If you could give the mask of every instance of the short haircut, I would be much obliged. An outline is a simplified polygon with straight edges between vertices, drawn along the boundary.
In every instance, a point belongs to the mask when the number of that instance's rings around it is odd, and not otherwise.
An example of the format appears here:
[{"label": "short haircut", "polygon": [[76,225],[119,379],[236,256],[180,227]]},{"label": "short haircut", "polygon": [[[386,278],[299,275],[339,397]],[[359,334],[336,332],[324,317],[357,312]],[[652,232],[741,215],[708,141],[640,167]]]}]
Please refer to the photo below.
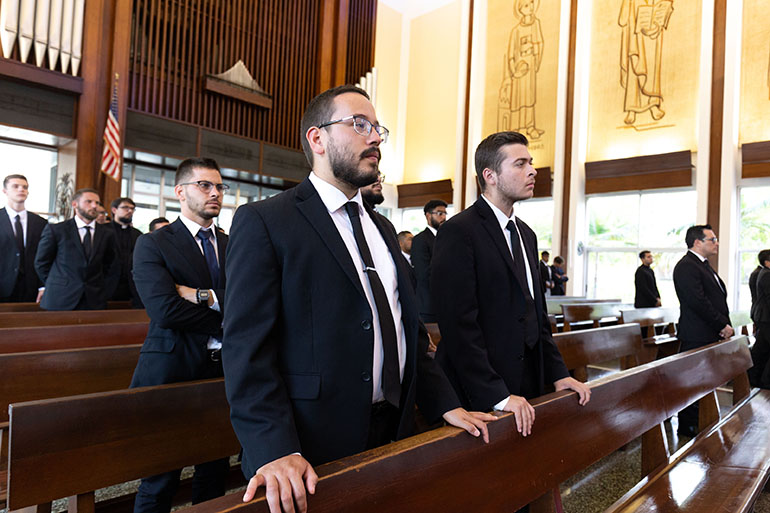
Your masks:
[{"label": "short haircut", "polygon": [[554,263],[556,264],[560,264],[564,263],[564,261],[561,256],[556,256],[554,259]]},{"label": "short haircut", "polygon": [[689,227],[686,233],[685,240],[687,248],[693,248],[695,240],[703,240],[705,237],[704,230],[712,230],[712,227],[708,224],[703,225],[696,225]]},{"label": "short haircut", "polygon": [[95,194],[99,197],[99,193],[96,189],[90,188],[81,188],[76,191],[73,196],[72,201],[74,202],[78,202],[81,196],[86,193],[91,193]]},{"label": "short haircut", "polygon": [[24,175],[18,174],[11,174],[7,176],[6,176],[3,181],[3,189],[6,189],[7,187],[8,182],[12,179],[21,179],[28,183],[29,183],[27,179]]},{"label": "short haircut", "polygon": [[647,256],[645,255],[652,253],[648,250],[644,250],[639,253],[639,258],[641,259],[643,259]]},{"label": "short haircut", "polygon": [[550,253],[547,251],[542,251],[541,253],[541,257],[546,256],[550,256]]},{"label": "short haircut", "polygon": [[132,206],[136,206],[135,202],[130,198],[128,197],[121,197],[112,201],[111,206],[111,208],[115,208],[116,210],[123,202],[128,203]]},{"label": "short haircut", "polygon": [[763,249],[765,250],[761,250],[758,254],[758,258],[760,265],[764,266],[764,262],[770,260],[770,249]]},{"label": "short haircut", "polygon": [[219,166],[215,160],[208,158],[195,157],[193,158],[188,158],[182,161],[177,167],[175,179],[175,185],[188,181],[196,168],[211,169],[221,173]]},{"label": "short haircut", "polygon": [[334,111],[334,101],[337,96],[348,93],[356,93],[361,95],[370,100],[369,95],[362,89],[354,85],[347,84],[329,89],[317,95],[309,102],[301,119],[300,134],[302,147],[309,165],[313,168],[313,154],[306,136],[307,131],[312,127],[316,127],[324,123],[332,120],[330,118]]},{"label": "short haircut", "polygon": [[413,234],[409,231],[402,231],[397,234],[397,239],[399,243],[403,241],[407,238],[407,236],[411,235]]},{"label": "short haircut", "polygon": [[160,217],[153,219],[149,224],[149,228],[150,232],[155,231],[156,227],[156,225],[163,223],[169,223],[169,221],[164,217]]},{"label": "short haircut", "polygon": [[436,207],[442,206],[445,208],[449,205],[445,201],[438,199],[432,199],[425,204],[424,209],[424,213],[428,213],[433,211]]},{"label": "short haircut", "polygon": [[513,131],[506,131],[492,134],[483,140],[477,147],[475,153],[475,165],[477,178],[481,192],[485,191],[486,185],[483,175],[483,171],[488,168],[499,174],[504,156],[499,150],[504,146],[512,144],[520,144],[528,147],[529,142],[523,134]]}]

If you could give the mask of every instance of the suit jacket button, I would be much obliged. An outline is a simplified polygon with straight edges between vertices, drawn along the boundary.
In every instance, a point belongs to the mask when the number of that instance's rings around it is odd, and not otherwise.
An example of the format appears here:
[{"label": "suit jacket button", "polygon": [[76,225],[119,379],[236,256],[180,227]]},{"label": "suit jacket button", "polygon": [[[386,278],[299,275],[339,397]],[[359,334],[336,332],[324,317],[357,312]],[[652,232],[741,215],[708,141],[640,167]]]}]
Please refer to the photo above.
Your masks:
[{"label": "suit jacket button", "polygon": [[369,320],[365,320],[361,322],[361,327],[365,330],[367,331],[371,329],[371,323]]},{"label": "suit jacket button", "polygon": [[361,373],[361,377],[362,381],[367,382],[371,381],[371,375],[367,372],[365,371]]}]

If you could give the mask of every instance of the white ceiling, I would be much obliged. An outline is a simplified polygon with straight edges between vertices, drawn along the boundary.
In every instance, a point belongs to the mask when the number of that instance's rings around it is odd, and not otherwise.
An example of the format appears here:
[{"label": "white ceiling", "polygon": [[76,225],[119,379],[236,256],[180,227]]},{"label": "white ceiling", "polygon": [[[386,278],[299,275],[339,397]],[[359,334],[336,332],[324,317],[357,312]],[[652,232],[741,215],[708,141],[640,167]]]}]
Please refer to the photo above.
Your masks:
[{"label": "white ceiling", "polygon": [[379,2],[403,14],[406,18],[411,19],[439,8],[460,0],[379,0]]}]

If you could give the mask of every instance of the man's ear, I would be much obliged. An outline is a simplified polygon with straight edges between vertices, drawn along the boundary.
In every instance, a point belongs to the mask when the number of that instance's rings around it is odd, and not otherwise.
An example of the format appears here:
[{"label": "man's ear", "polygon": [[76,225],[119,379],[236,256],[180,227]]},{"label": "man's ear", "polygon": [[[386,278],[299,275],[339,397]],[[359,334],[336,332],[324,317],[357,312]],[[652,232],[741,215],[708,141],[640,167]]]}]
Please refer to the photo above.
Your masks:
[{"label": "man's ear", "polygon": [[311,150],[314,154],[321,155],[325,154],[325,150],[321,128],[320,130],[318,127],[310,127],[306,132],[305,136],[309,143]]},{"label": "man's ear", "polygon": [[489,168],[485,168],[482,172],[482,178],[486,183],[487,186],[491,185],[496,186],[497,184],[497,179],[498,175],[495,171]]}]

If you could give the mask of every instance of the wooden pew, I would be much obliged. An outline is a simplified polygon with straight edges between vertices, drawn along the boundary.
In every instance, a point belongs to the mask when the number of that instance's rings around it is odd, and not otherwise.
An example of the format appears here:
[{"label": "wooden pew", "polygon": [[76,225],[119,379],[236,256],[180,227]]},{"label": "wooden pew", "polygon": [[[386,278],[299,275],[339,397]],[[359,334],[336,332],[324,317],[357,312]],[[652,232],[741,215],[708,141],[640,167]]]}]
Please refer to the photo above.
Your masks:
[{"label": "wooden pew", "polygon": [[565,304],[608,303],[620,303],[622,299],[591,299],[583,297],[567,296],[552,296],[546,298],[547,310],[549,314],[562,315],[561,305]]},{"label": "wooden pew", "polygon": [[[25,302],[23,303],[0,303],[0,313],[9,312],[30,312],[45,311],[40,308],[39,303],[31,302]],[[132,307],[131,301],[109,301],[107,304],[107,309],[111,310],[116,309],[131,309]]]},{"label": "wooden pew", "polygon": [[610,322],[619,320],[621,316],[621,310],[626,309],[633,309],[633,305],[613,302],[591,302],[593,303],[570,304],[565,304],[561,305],[563,318],[563,331],[570,331],[575,323],[583,321],[591,321],[593,327],[597,328],[601,326],[601,321]]},{"label": "wooden pew", "polygon": [[[679,319],[680,312],[678,308],[639,308],[641,309],[625,310],[621,311],[621,323],[638,323],[642,328],[644,345],[651,349],[648,353],[652,359],[658,359],[673,355],[679,352],[680,344],[676,336],[676,325]],[[655,328],[664,324],[663,334],[656,335]]]},{"label": "wooden pew", "polygon": [[94,511],[94,490],[175,469],[237,454],[240,448],[230,423],[229,406],[225,398],[224,380],[217,379],[11,404],[10,409],[10,437],[8,475],[8,509],[13,510],[47,503],[56,499],[70,497],[70,511]]},{"label": "wooden pew", "polygon": [[59,326],[81,324],[96,324],[138,322],[149,322],[149,318],[145,310],[129,309],[125,310],[97,310],[63,311],[14,312],[0,313],[0,328],[51,326]]},{"label": "wooden pew", "polygon": [[[701,452],[700,468],[727,470],[731,457],[744,456],[741,462],[758,467],[747,475],[734,477],[732,484],[741,479],[744,489],[736,486],[730,491],[760,490],[767,473],[767,457],[770,453],[770,405],[768,391],[749,396],[748,381],[743,379],[751,361],[745,337],[730,340],[630,369],[591,383],[592,398],[588,405],[580,407],[573,392],[556,392],[533,401],[537,419],[530,436],[523,438],[517,433],[513,416],[507,413],[490,426],[490,443],[486,445],[454,428],[446,427],[317,467],[320,480],[315,495],[309,497],[309,511],[316,513],[435,511],[450,513],[513,511],[550,493],[561,482],[644,433],[643,445],[662,429],[661,423],[688,404],[704,396],[711,399],[713,389],[736,377],[735,396],[744,420],[748,414],[756,417],[750,432],[735,423],[713,425],[695,442],[717,434],[730,435],[720,447],[709,446],[715,459],[711,460]],[[254,502],[241,504],[241,492],[191,507],[184,513],[266,513],[268,509],[262,489]],[[656,511],[678,511],[676,504],[683,487],[685,493],[708,494],[710,490],[688,479],[670,480],[669,500]],[[734,500],[720,488],[698,512],[738,511],[734,509],[720,509],[723,501]],[[759,453],[752,461],[745,453],[750,450]]]},{"label": "wooden pew", "polygon": [[651,360],[643,345],[639,326],[635,324],[628,324],[607,327],[558,333],[552,336],[563,358],[568,370],[572,371],[575,378],[583,382],[587,382],[587,366],[596,364],[616,359],[627,359],[627,368]]},{"label": "wooden pew", "polygon": [[125,322],[109,324],[87,324],[64,326],[54,326],[15,328],[0,328],[0,354],[42,351],[139,344],[143,342],[147,334],[149,326],[149,322]]}]

